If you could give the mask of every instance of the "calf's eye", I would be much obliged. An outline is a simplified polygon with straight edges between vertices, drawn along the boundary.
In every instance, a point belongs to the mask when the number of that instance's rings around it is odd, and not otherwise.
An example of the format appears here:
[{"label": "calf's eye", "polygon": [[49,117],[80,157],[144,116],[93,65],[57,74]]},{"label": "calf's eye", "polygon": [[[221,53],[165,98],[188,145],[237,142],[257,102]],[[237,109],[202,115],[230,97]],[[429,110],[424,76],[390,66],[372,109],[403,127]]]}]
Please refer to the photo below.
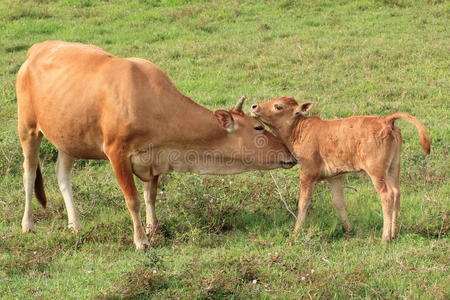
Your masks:
[{"label": "calf's eye", "polygon": [[253,128],[256,130],[264,130],[264,127],[260,125]]},{"label": "calf's eye", "polygon": [[275,104],[274,107],[276,110],[282,110],[283,107],[281,105],[277,104]]}]

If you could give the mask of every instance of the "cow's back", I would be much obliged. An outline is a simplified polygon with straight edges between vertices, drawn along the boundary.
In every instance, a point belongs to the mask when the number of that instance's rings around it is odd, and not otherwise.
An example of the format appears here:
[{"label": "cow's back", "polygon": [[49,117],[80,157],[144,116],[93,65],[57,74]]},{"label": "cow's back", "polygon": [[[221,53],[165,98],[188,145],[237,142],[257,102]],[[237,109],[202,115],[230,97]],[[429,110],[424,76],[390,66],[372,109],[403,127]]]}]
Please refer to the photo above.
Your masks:
[{"label": "cow's back", "polygon": [[184,122],[194,122],[200,117],[209,119],[214,117],[207,109],[197,104],[181,93],[162,70],[147,60],[135,58],[118,58],[95,46],[55,41],[48,41],[34,45],[28,52],[27,59],[19,71],[16,84],[19,105],[19,128],[21,123],[28,123],[40,130],[54,146],[75,157],[82,158],[105,158],[105,147],[120,139],[131,148],[123,150],[130,153],[153,145],[182,143],[202,136],[200,131],[193,132]]},{"label": "cow's back", "polygon": [[103,141],[101,129],[102,109],[102,97],[105,87],[101,74],[103,66],[117,58],[98,47],[94,46],[58,41],[47,41],[33,45],[27,53],[27,58],[18,73],[16,84],[19,114],[19,131],[22,124],[35,125],[47,138],[56,147],[76,157],[85,158],[105,158],[102,148]]}]

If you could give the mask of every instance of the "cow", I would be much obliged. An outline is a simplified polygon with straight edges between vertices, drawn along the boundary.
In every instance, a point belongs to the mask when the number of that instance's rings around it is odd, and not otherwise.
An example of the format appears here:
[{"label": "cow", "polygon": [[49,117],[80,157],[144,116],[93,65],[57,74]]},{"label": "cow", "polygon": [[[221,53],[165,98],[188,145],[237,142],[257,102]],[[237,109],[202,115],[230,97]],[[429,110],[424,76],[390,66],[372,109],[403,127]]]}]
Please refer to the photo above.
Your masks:
[{"label": "cow", "polygon": [[[25,61],[18,71],[16,82],[16,90],[18,105],[18,131],[24,157],[25,208],[21,226],[24,232],[32,232],[34,228],[31,205],[33,187],[37,199],[45,208],[47,202],[38,157],[40,144],[43,136],[58,149],[56,168],[57,179],[67,210],[69,228],[78,232],[81,227],[74,204],[71,181],[71,171],[75,158],[109,160],[133,221],[133,239],[137,250],[146,249],[149,245],[146,233],[152,232],[157,226],[155,206],[158,179],[160,175],[173,171],[203,174],[233,174],[252,170],[293,167],[296,161],[281,141],[265,129],[258,120],[242,112],[243,98],[232,109],[211,111],[193,101],[178,90],[164,72],[150,61],[138,58],[119,58],[95,46],[61,41],[47,41],[33,45],[29,50]],[[146,207],[146,232],[142,226],[139,214],[140,201],[133,174],[144,182],[144,196]]]},{"label": "cow", "polygon": [[382,237],[383,242],[389,241],[397,237],[397,218],[400,205],[400,189],[399,185],[400,157],[402,139],[400,130],[394,123],[396,119],[403,119],[413,124],[417,127],[424,152],[428,155],[430,151],[430,141],[424,127],[416,118],[404,113],[395,113],[386,117],[370,116],[355,116],[343,119],[329,120],[321,120],[318,116],[308,117],[304,116],[312,107],[314,103],[305,103],[299,104],[293,97],[279,97],[268,102],[251,106],[251,114],[259,119],[274,131],[275,135],[281,138],[298,161],[301,169],[300,176],[300,182],[301,190],[298,207],[298,215],[294,231],[298,231],[304,223],[308,206],[311,200],[314,185],[316,181],[326,179],[331,184],[333,202],[342,217],[344,231],[351,232],[352,229],[346,213],[342,182],[342,175],[349,172],[364,171],[368,174],[381,198],[384,223]]}]

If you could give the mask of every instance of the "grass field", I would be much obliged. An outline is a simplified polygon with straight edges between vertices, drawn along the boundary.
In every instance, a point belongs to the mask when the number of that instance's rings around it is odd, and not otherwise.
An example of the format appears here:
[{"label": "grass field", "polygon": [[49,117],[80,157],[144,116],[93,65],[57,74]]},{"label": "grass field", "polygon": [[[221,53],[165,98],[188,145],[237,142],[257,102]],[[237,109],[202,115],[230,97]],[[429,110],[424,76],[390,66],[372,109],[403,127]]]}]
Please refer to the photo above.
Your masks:
[{"label": "grass field", "polygon": [[[267,298],[396,298],[449,299],[449,266],[450,186],[449,182],[450,108],[449,96],[450,6],[448,1],[375,0],[371,1],[207,1],[163,0],[103,1],[79,0],[51,1],[47,0],[25,1],[3,0],[0,6],[0,299],[48,298],[79,298]],[[150,251],[136,253],[132,240],[132,222],[109,163],[77,160],[73,173],[74,192],[84,231],[76,235],[67,230],[67,217],[54,172],[57,151],[46,141],[41,148],[41,159],[49,204],[45,211],[34,200],[35,234],[22,234],[20,225],[23,212],[22,156],[17,134],[17,117],[14,84],[16,74],[31,44],[47,39],[56,39],[95,44],[118,56],[146,58],[160,66],[183,93],[210,109],[230,108],[243,93],[253,102],[261,102],[283,95],[293,96],[299,101],[315,101],[314,114],[326,119],[362,114],[384,115],[399,111],[414,115],[423,122],[431,138],[432,155],[424,156],[415,127],[403,121],[396,121],[404,136],[401,177],[402,201],[399,218],[400,234],[397,241],[381,245],[382,216],[380,200],[367,176],[352,174],[345,178],[347,209],[354,231],[350,237],[343,234],[339,216],[331,201],[331,193],[326,183],[317,184],[304,230],[293,235],[294,220],[281,203],[271,173],[280,186],[280,191],[293,211],[297,209],[299,169],[252,172],[234,176],[205,176],[173,173],[168,175],[165,193],[158,195],[157,212],[162,228],[153,239]]]}]

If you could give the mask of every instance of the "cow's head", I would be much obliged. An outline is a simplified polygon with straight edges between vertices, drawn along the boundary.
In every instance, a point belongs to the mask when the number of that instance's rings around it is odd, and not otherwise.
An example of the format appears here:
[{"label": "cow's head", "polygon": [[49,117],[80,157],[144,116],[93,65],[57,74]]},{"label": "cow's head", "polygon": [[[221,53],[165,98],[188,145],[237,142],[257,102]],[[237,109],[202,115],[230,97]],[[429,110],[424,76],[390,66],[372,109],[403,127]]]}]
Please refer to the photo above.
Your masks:
[{"label": "cow's head", "polygon": [[290,168],[296,164],[296,160],[291,154],[281,140],[266,130],[261,122],[255,118],[247,115],[242,111],[242,107],[245,97],[242,97],[232,109],[228,110],[216,110],[214,113],[221,128],[227,132],[226,139],[226,143],[233,156],[234,163],[247,170],[257,169]]},{"label": "cow's head", "polygon": [[290,131],[295,124],[300,119],[313,107],[313,103],[303,103],[299,104],[294,98],[283,96],[264,103],[256,104],[251,105],[251,114],[268,126],[278,135],[283,135],[282,131],[285,130]]}]

